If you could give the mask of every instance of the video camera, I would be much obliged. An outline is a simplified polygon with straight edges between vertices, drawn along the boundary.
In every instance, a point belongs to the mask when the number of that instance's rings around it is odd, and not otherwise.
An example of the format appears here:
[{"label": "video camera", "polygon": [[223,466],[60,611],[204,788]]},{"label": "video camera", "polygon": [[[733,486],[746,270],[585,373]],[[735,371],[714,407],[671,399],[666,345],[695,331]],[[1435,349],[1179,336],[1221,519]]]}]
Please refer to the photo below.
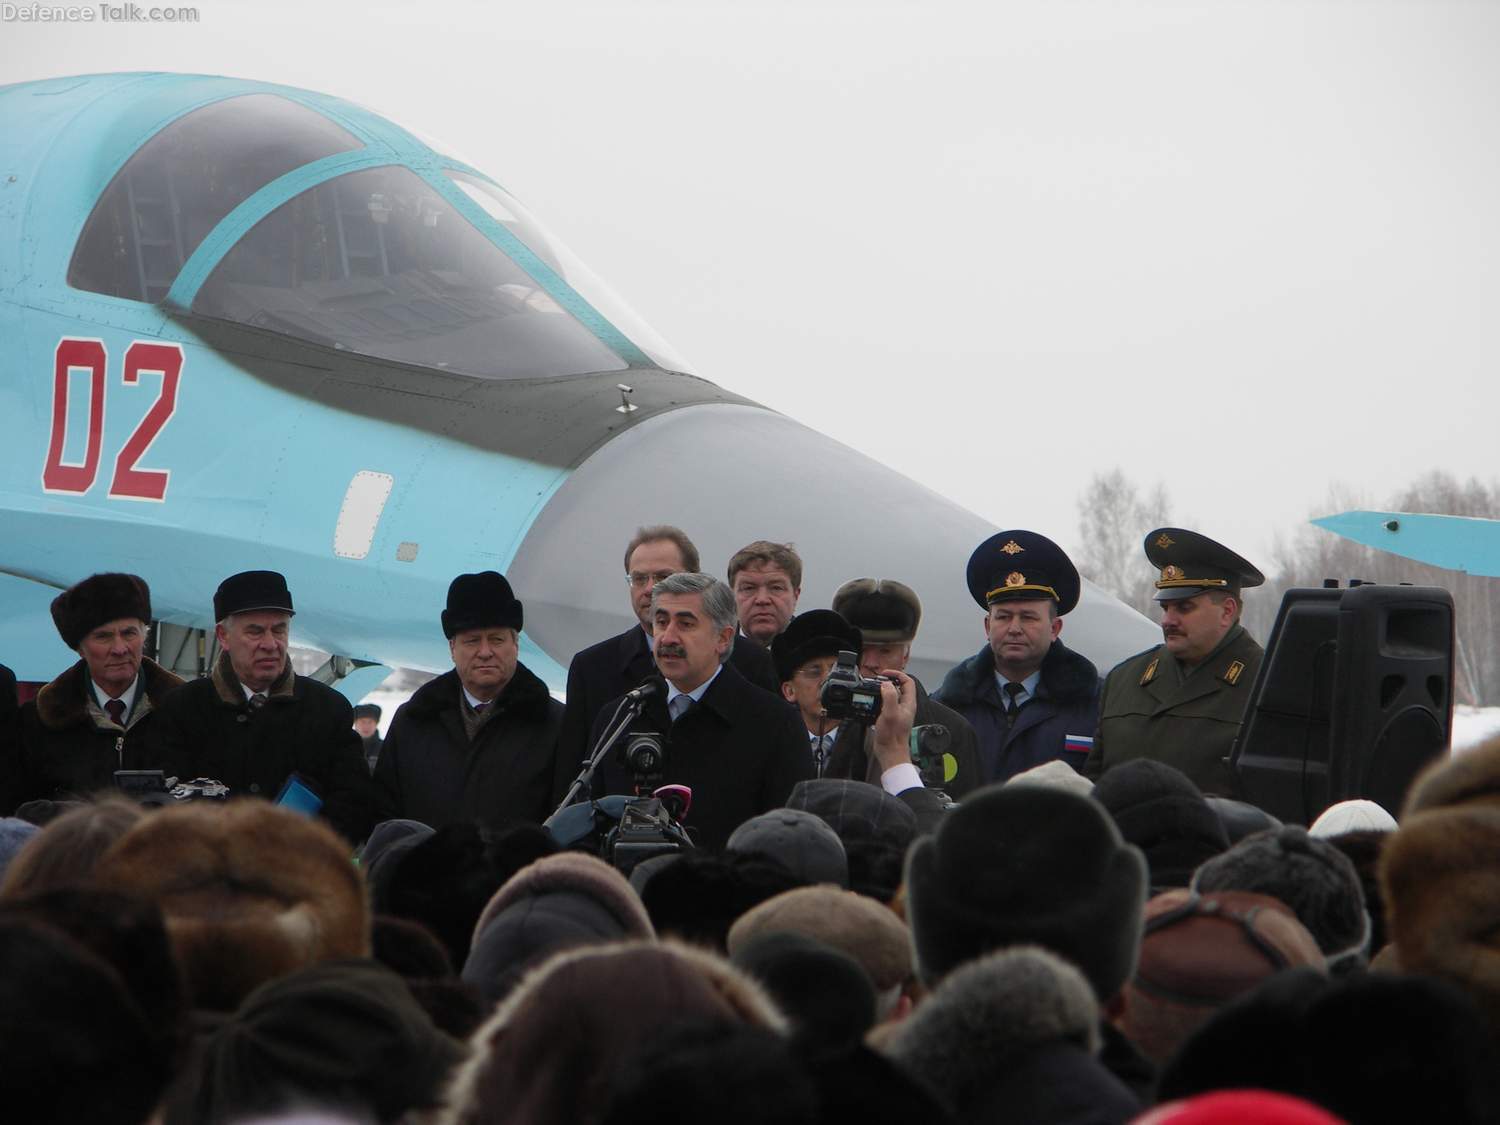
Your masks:
[{"label": "video camera", "polygon": [[822,684],[820,691],[820,705],[829,718],[841,721],[852,720],[872,727],[881,713],[882,701],[880,685],[889,680],[885,677],[863,677],[858,668],[858,654],[851,651],[839,651],[835,665]]},{"label": "video camera", "polygon": [[691,805],[692,791],[682,785],[661,785],[667,754],[660,734],[651,731],[631,733],[615,747],[616,762],[631,775],[636,796],[611,795],[558,809],[543,825],[562,848],[592,852],[627,876],[642,860],[694,847],[681,823]]}]

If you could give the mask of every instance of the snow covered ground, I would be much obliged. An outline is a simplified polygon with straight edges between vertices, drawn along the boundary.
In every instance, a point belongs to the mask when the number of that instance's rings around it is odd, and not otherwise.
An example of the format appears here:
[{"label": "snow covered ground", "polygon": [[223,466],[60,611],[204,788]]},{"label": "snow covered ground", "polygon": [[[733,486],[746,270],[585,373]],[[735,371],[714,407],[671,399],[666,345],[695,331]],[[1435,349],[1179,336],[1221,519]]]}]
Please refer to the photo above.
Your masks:
[{"label": "snow covered ground", "polygon": [[1500,707],[1481,708],[1460,706],[1454,709],[1452,743],[1455,753],[1460,753],[1477,745],[1493,735],[1500,734]]}]

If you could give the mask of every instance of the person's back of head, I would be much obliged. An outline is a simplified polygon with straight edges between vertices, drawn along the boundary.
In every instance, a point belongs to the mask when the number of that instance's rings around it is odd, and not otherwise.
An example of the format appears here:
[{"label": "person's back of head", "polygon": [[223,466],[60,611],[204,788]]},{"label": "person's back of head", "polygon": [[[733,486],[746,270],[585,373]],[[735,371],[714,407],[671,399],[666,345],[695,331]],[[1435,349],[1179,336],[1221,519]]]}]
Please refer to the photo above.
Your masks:
[{"label": "person's back of head", "polygon": [[608,1104],[611,1080],[649,1037],[685,1020],[720,1025],[747,1025],[783,1033],[787,1022],[761,987],[722,958],[700,949],[666,942],[633,941],[561,952],[527,976],[471,1038],[472,1054],[455,1075],[440,1122],[445,1125],[482,1121],[490,1125],[567,1125],[598,1121]]},{"label": "person's back of head", "polygon": [[1034,943],[1081,967],[1102,1003],[1113,999],[1134,969],[1147,886],[1146,864],[1139,849],[1125,843],[1103,807],[1092,799],[1055,788],[1035,786],[990,786],[970,795],[931,836],[919,840],[909,851],[906,869],[906,913],[911,927],[919,975],[930,987],[959,965],[1006,946]]},{"label": "person's back of head", "polygon": [[388,876],[383,882],[383,912],[418,921],[436,935],[447,950],[454,965],[461,966],[467,960],[476,920],[502,881],[490,863],[481,831],[476,824],[459,822],[443,826],[402,850],[400,846],[381,871]]},{"label": "person's back of head", "polygon": [[562,949],[626,939],[653,938],[654,930],[645,908],[624,877],[615,869],[592,855],[570,851],[546,856],[518,871],[493,895],[475,923],[471,951],[462,968],[463,979],[478,990],[488,1010],[500,1002],[533,967]]},{"label": "person's back of head", "polygon": [[1323,955],[1314,939],[1287,906],[1272,897],[1240,891],[1193,892],[1178,890],[1160,894],[1147,903],[1143,938],[1136,971],[1124,990],[1124,1011],[1116,1023],[1131,1041],[1157,1065],[1164,1063],[1180,1043],[1221,1008],[1275,974],[1295,966],[1325,972]]},{"label": "person's back of head", "polygon": [[103,1125],[137,1125],[147,1119],[170,1079],[173,1060],[116,969],[57,929],[28,918],[0,916],[0,1013],[0,1106],[6,1119],[45,1125],[87,1122]]},{"label": "person's back of head", "polygon": [[758,980],[792,1022],[794,1037],[800,1046],[818,1055],[842,1053],[857,1044],[876,1022],[876,997],[874,985],[865,970],[849,956],[804,935],[784,932],[763,935],[745,944],[732,957],[732,963]]},{"label": "person's back of head", "polygon": [[764,856],[780,864],[801,882],[810,885],[825,883],[844,887],[848,886],[848,863],[843,843],[831,827],[817,815],[804,810],[781,808],[750,818],[737,827],[726,844],[726,852]]},{"label": "person's back of head", "polygon": [[1400,828],[1386,841],[1379,863],[1379,877],[1387,913],[1388,937],[1401,970],[1446,978],[1475,996],[1489,1015],[1495,1040],[1500,1043],[1500,810],[1479,802],[1450,806],[1438,806],[1405,815]]},{"label": "person's back of head", "polygon": [[168,1106],[167,1125],[225,1122],[304,1103],[351,1110],[379,1122],[398,1122],[408,1111],[435,1108],[451,1071],[465,1054],[462,1045],[437,1029],[398,976],[375,962],[361,959],[329,962],[302,969],[261,986],[209,1036]]},{"label": "person's back of head", "polygon": [[1222,1009],[1186,1040],[1162,1072],[1158,1091],[1162,1102],[1224,1089],[1257,1088],[1306,1097],[1347,1121],[1438,1121],[1475,1125],[1500,1119],[1500,1059],[1478,1006],[1458,988],[1433,978],[1370,973],[1331,979],[1305,968],[1278,974]]},{"label": "person's back of head", "polygon": [[95,867],[106,850],[143,818],[145,809],[124,797],[108,796],[65,811],[29,840],[6,869],[0,888],[0,900],[68,886],[88,886],[93,880]]},{"label": "person's back of head", "polygon": [[763,856],[732,853],[689,852],[655,873],[645,887],[641,897],[657,933],[674,936],[721,952],[726,949],[729,930],[737,919],[759,903],[802,884],[798,879],[776,862]]},{"label": "person's back of head", "polygon": [[781,933],[797,934],[816,940],[853,958],[868,974],[884,1009],[888,1008],[913,975],[910,933],[902,920],[891,909],[859,893],[826,886],[796,888],[769,899],[746,912],[733,925],[728,936],[728,951],[733,958],[748,944],[764,936]]},{"label": "person's back of head", "polygon": [[1315,939],[1327,959],[1330,971],[1343,972],[1361,966],[1367,958],[1370,928],[1359,878],[1348,858],[1328,842],[1311,836],[1300,826],[1289,825],[1245,838],[1225,853],[1204,863],[1195,874],[1192,887],[1200,892],[1238,890],[1268,895],[1288,905]]},{"label": "person's back of head", "polygon": [[911,1074],[922,1079],[944,1098],[958,1121],[1126,1121],[1139,1109],[1135,1096],[1097,1061],[1100,1039],[1098,1000],[1082,973],[1059,957],[1037,947],[1021,946],[979,957],[952,971],[910,1017],[896,1026],[885,1050]]},{"label": "person's back of head", "polygon": [[258,985],[301,967],[331,959],[369,955],[369,917],[365,886],[342,838],[326,825],[264,801],[248,800],[226,802],[190,802],[149,814],[107,850],[95,871],[99,883],[158,904],[186,978],[193,1007],[230,1012]]},{"label": "person's back of head", "polygon": [[731,1024],[694,1022],[672,1027],[650,1038],[639,1054],[619,1069],[609,1096],[601,1125],[659,1125],[669,1113],[672,1119],[730,1125],[816,1125],[828,1119],[820,1116],[817,1087],[784,1037],[762,1028]]},{"label": "person's back of head", "polygon": [[155,904],[115,892],[91,888],[65,887],[0,902],[0,918],[27,921],[54,928],[111,967],[120,977],[149,1026],[156,1050],[176,1061],[187,1047],[189,1002],[186,986],[160,910]]},{"label": "person's back of head", "polygon": [[1147,859],[1153,889],[1185,887],[1198,865],[1228,849],[1230,843],[1222,822],[1187,775],[1167,764],[1143,757],[1125,762],[1102,774],[1091,794],[1107,809],[1126,840],[1140,848]]}]

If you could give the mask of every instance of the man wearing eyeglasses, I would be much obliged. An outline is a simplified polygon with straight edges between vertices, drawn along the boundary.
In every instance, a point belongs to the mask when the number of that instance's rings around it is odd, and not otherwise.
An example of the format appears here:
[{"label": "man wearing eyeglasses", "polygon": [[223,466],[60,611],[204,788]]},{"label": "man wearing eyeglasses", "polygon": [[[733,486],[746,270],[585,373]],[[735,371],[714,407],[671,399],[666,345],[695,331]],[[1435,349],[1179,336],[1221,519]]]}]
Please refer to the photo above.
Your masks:
[{"label": "man wearing eyeglasses", "polygon": [[[561,800],[589,752],[589,732],[601,707],[636,687],[657,670],[652,656],[651,601],[653,585],[673,574],[701,570],[699,552],[683,530],[666,524],[641,527],[624,550],[625,577],[632,610],[640,624],[577,653],[570,664],[567,682],[566,712],[559,738],[553,801]],[[736,635],[727,666],[754,685],[779,697],[779,687],[769,651],[746,637]]]}]

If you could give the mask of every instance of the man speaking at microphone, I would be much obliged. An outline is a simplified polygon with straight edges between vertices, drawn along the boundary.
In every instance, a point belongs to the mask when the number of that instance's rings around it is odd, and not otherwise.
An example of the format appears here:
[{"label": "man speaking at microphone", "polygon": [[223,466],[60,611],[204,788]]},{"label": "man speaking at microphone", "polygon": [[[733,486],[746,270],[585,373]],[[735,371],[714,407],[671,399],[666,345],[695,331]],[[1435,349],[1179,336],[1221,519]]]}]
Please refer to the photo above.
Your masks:
[{"label": "man speaking at microphone", "polygon": [[[733,593],[720,581],[702,573],[676,573],[653,587],[650,615],[657,675],[650,677],[642,712],[628,728],[632,733],[651,732],[660,736],[666,753],[662,784],[681,784],[693,790],[692,805],[685,824],[698,847],[721,849],[734,829],[745,820],[783,805],[796,782],[812,777],[812,760],[807,751],[807,738],[794,707],[744,679],[727,661],[736,631],[737,611]],[[631,794],[634,780],[611,750],[594,775],[593,795]],[[589,745],[596,746],[609,728],[620,699],[605,704],[594,723]]]}]

